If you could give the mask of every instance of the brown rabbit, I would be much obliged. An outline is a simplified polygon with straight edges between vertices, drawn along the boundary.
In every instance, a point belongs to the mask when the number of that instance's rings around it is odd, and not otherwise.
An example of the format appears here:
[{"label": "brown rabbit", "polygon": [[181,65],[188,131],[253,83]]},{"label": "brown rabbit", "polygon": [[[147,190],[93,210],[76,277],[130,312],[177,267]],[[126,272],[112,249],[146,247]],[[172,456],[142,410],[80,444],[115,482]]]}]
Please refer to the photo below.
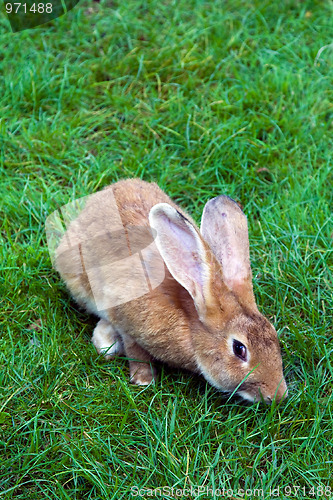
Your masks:
[{"label": "brown rabbit", "polygon": [[101,318],[93,333],[92,341],[98,352],[109,358],[117,354],[125,354],[129,359],[131,382],[141,385],[149,384],[156,377],[152,362],[158,360],[202,374],[210,384],[222,391],[233,392],[252,402],[262,397],[269,403],[275,396],[278,401],[287,395],[279,344],[275,328],[258,311],[253,293],[246,217],[235,201],[226,196],[219,196],[209,201],[204,208],[200,233],[191,218],[180,209],[158,186],[138,179],[126,179],[88,197],[86,204],[76,219],[70,223],[55,252],[55,265],[77,302]]}]

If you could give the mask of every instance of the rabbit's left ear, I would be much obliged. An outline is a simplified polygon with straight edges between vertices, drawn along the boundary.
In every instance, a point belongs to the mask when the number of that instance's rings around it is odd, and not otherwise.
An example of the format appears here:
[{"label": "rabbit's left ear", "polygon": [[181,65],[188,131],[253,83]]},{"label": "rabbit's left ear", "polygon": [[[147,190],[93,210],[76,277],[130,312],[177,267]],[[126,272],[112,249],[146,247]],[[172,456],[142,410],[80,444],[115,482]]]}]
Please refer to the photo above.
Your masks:
[{"label": "rabbit's left ear", "polygon": [[156,231],[156,245],[162,257],[172,276],[188,291],[192,298],[199,315],[200,319],[205,317],[207,309],[212,304],[211,283],[211,269],[207,258],[206,245],[198,231],[195,228],[184,216],[173,207],[166,203],[159,203],[152,208],[149,215],[149,220],[151,228]]},{"label": "rabbit's left ear", "polygon": [[250,265],[249,244],[247,222],[246,216],[236,202],[227,196],[222,195],[208,201],[204,208],[201,223],[201,234],[210,247],[216,258],[222,266],[223,275],[223,279],[228,288],[234,292],[243,302],[250,306],[255,305],[255,299],[253,294],[251,269]]}]

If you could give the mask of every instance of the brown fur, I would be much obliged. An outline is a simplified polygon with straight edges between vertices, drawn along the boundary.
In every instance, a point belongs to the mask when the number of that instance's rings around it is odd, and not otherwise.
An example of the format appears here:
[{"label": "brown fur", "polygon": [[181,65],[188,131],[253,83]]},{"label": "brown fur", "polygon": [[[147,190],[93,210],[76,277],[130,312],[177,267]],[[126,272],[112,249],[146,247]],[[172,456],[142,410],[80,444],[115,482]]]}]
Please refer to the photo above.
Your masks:
[{"label": "brown fur", "polygon": [[[239,208],[235,209],[233,201],[214,199],[207,207],[206,220],[210,220],[214,215],[215,206],[226,207],[228,217],[239,230],[239,235],[229,232],[231,249],[224,250],[215,235],[219,235],[219,217],[212,231],[206,230],[207,243],[201,236],[192,219],[183,211],[155,184],[149,184],[138,179],[126,179],[106,188],[101,199],[97,194],[90,196],[82,212],[69,226],[57,249],[55,265],[77,302],[110,323],[122,341],[125,353],[130,359],[130,370],[132,383],[149,383],[155,375],[148,363],[158,360],[202,374],[216,387],[222,390],[233,391],[248,373],[255,368],[239,389],[241,395],[249,399],[259,399],[260,391],[267,402],[274,398],[275,391],[277,399],[281,399],[286,391],[279,345],[276,333],[272,325],[258,312],[253,293],[249,260],[246,219]],[[151,210],[157,203],[166,203],[177,210],[186,221],[179,219],[179,227],[190,222],[201,242],[204,262],[209,270],[209,275],[203,286],[203,302],[193,295],[198,292],[185,289],[172,275],[165,266],[165,279],[158,287],[131,301],[100,311],[96,309],[91,286],[92,281],[97,286],[117,286],[109,281],[108,272],[101,268],[113,258],[121,270],[126,264],[120,258],[125,247],[130,249],[131,227],[147,228],[147,234],[142,239],[149,238],[150,228],[148,217]],[[239,280],[230,275],[227,282],[223,279],[223,267],[221,263],[225,257],[233,259],[233,246],[240,246],[239,255],[244,255],[244,265]],[[234,354],[230,346],[234,337],[246,345],[250,356],[249,362],[245,363]],[[112,208],[107,202],[108,190],[113,193],[120,217],[118,221]],[[108,236],[118,225],[120,232],[118,238]],[[170,245],[166,250],[176,254],[180,250]],[[126,240],[121,231],[121,226],[125,228]],[[88,280],[86,266],[90,268]],[[124,274],[129,270],[124,268]]]}]

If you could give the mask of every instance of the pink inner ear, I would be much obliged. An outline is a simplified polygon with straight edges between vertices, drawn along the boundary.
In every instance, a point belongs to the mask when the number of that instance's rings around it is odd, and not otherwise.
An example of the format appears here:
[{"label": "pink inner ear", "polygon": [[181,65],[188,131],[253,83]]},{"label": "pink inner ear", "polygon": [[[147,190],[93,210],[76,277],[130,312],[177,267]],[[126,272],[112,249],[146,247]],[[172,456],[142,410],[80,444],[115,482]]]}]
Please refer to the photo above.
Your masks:
[{"label": "pink inner ear", "polygon": [[[185,223],[181,226],[178,224],[171,221],[166,217],[163,218],[164,228],[163,232],[169,245],[169,249],[167,250],[168,260],[173,269],[177,269],[175,279],[181,275],[183,280],[186,279],[195,281],[202,288],[204,283],[202,268],[202,258],[199,253],[198,243],[192,232]],[[166,228],[168,228],[169,235],[167,235]]]},{"label": "pink inner ear", "polygon": [[206,252],[201,237],[189,221],[172,207],[167,204],[158,204],[151,210],[149,218],[151,227],[157,231],[156,244],[168,269],[172,275],[190,294],[200,315],[204,314],[205,306],[205,285],[208,281],[209,277],[209,269],[206,260]]}]

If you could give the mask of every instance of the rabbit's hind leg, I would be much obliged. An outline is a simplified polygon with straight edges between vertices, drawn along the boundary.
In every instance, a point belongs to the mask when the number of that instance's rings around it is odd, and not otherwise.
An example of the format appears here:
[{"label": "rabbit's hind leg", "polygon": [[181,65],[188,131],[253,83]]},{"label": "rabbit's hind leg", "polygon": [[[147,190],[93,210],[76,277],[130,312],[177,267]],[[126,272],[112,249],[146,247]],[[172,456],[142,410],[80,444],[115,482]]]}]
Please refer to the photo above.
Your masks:
[{"label": "rabbit's hind leg", "polygon": [[130,375],[130,379],[131,383],[138,385],[148,385],[156,380],[156,370],[152,363],[153,359],[151,355],[136,342],[133,338],[128,335],[123,334],[122,338],[124,345],[126,355],[129,359]]},{"label": "rabbit's hind leg", "polygon": [[92,342],[96,349],[98,353],[104,355],[105,359],[109,360],[118,355],[124,354],[124,348],[121,336],[117,332],[114,328],[111,323],[101,318],[94,330],[92,338]]}]

